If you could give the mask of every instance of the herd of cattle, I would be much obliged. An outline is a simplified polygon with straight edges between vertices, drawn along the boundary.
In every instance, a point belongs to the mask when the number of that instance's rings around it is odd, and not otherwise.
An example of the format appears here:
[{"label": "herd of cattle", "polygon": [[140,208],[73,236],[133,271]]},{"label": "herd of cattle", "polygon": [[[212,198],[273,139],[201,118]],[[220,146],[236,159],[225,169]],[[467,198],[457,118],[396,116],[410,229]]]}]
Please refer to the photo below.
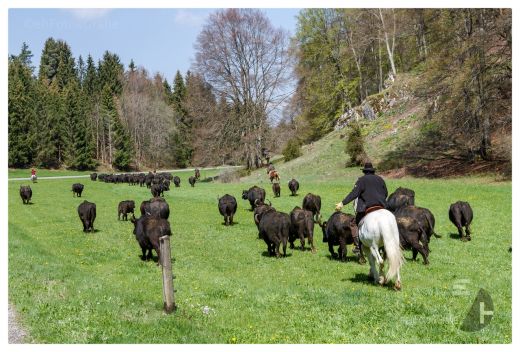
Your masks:
[{"label": "herd of cattle", "polygon": [[[262,188],[254,186],[242,192],[242,199],[247,200],[250,204],[254,222],[258,230],[258,237],[265,241],[269,255],[281,257],[280,246],[283,246],[283,256],[285,256],[288,242],[291,249],[295,248],[294,242],[300,240],[300,250],[305,250],[305,238],[313,254],[317,251],[314,241],[314,225],[318,224],[322,228],[323,242],[327,243],[331,257],[346,261],[346,245],[355,243],[354,239],[357,234],[357,226],[355,222],[355,216],[338,211],[334,212],[327,221],[322,221],[321,212],[321,196],[309,193],[304,198],[301,207],[297,206],[288,214],[275,209],[270,202],[266,203],[266,191]],[[170,190],[170,182],[173,181],[175,187],[180,187],[180,178],[169,173],[127,174],[95,174],[90,175],[92,181],[97,181],[145,186],[149,188],[154,198],[141,202],[140,209],[141,217],[136,220],[134,212],[136,203],[132,200],[123,200],[118,205],[118,220],[128,220],[128,214],[132,214],[130,220],[134,226],[133,232],[142,251],[142,260],[149,260],[152,256],[152,248],[160,258],[159,237],[172,234],[168,220],[170,214],[169,205],[163,197],[164,192]],[[415,206],[415,191],[400,187],[387,198],[387,209],[394,213],[398,225],[401,247],[412,250],[414,261],[420,253],[424,264],[428,264],[430,236],[441,237],[435,233],[435,217],[429,209]],[[473,214],[471,207],[467,202],[458,201],[449,207],[449,219],[457,228],[461,240],[466,241],[471,240],[471,225]],[[234,196],[226,194],[218,199],[218,210],[223,217],[225,226],[233,225],[233,218],[237,210],[237,201]],[[96,204],[85,201],[76,208],[85,232],[93,232],[96,215]],[[30,204],[32,194],[31,186],[20,186],[20,195],[24,204]],[[292,196],[298,195],[299,185],[298,180],[293,179],[287,183]],[[76,182],[72,187],[73,196],[81,197],[85,185]],[[188,181],[193,188],[200,175],[199,170],[195,170],[195,175],[190,177]],[[276,198],[280,196],[280,183],[276,181],[273,185],[273,192]],[[363,251],[354,249],[358,262],[364,263]],[[338,253],[334,252],[334,246],[339,246]]]}]

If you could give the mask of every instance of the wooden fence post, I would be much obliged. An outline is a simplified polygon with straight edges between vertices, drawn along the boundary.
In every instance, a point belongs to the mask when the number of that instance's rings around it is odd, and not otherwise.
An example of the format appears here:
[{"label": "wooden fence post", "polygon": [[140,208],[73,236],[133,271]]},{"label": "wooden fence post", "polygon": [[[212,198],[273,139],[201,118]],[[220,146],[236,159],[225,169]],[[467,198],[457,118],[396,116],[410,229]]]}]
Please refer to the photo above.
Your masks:
[{"label": "wooden fence post", "polygon": [[160,238],[161,266],[162,266],[163,286],[163,291],[164,309],[166,313],[170,313],[176,310],[176,308],[174,296],[173,277],[171,259],[170,236],[164,236]]}]

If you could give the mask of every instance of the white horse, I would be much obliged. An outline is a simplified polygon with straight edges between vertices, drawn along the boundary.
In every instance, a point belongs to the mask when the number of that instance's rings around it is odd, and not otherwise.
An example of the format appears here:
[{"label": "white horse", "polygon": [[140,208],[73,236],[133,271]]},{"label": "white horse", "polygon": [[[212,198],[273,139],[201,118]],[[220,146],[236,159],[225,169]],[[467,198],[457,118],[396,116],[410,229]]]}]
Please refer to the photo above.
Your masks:
[{"label": "white horse", "polygon": [[[363,218],[359,224],[359,239],[362,243],[363,251],[368,257],[370,265],[370,269],[369,278],[373,279],[375,283],[384,284],[396,277],[394,288],[399,291],[401,287],[400,268],[404,262],[403,255],[400,246],[399,234],[395,216],[389,211],[385,209],[380,209],[369,213]],[[384,261],[379,252],[379,248],[383,246],[389,263],[389,268],[386,277],[383,272],[384,266]],[[378,274],[375,263],[379,264],[379,272]]]}]

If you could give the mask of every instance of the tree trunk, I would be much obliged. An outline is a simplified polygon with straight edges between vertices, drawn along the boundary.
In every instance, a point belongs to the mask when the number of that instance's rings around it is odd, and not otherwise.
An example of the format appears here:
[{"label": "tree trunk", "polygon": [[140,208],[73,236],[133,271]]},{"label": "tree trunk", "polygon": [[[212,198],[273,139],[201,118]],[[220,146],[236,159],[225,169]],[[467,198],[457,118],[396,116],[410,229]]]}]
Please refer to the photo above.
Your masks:
[{"label": "tree trunk", "polygon": [[388,55],[389,60],[391,67],[392,72],[395,78],[396,74],[396,69],[394,59],[395,34],[395,28],[396,24],[395,19],[395,13],[393,13],[394,32],[392,36],[392,43],[390,46],[390,41],[387,29],[385,24],[384,17],[382,13],[381,9],[379,9],[380,20],[382,25],[382,27],[384,34],[384,38]]}]

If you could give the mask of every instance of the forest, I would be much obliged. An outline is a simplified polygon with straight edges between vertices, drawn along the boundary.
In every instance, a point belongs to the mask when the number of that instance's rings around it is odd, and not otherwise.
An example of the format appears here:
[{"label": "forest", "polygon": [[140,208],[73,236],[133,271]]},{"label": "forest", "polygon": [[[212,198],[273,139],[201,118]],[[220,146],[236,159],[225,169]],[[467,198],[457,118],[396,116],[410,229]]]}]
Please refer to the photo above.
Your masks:
[{"label": "forest", "polygon": [[201,166],[227,164],[244,165],[250,169],[260,167],[263,148],[277,154],[318,140],[334,129],[337,121],[348,110],[363,103],[370,96],[380,94],[402,75],[413,78],[409,89],[411,94],[427,107],[427,113],[420,117],[425,135],[409,144],[400,157],[415,157],[424,150],[434,158],[462,158],[472,162],[489,161],[511,164],[512,86],[512,14],[510,9],[304,9],[299,12],[294,36],[273,26],[261,10],[249,9],[218,9],[208,17],[194,45],[195,58],[190,71],[168,78],[159,73],[151,73],[137,63],[123,63],[117,54],[108,50],[97,60],[90,55],[75,57],[66,41],[53,38],[46,39],[37,71],[29,47],[24,43],[18,55],[9,56],[8,82],[9,108],[9,166],[89,170],[101,167],[117,170],[141,170],[151,168]]}]

